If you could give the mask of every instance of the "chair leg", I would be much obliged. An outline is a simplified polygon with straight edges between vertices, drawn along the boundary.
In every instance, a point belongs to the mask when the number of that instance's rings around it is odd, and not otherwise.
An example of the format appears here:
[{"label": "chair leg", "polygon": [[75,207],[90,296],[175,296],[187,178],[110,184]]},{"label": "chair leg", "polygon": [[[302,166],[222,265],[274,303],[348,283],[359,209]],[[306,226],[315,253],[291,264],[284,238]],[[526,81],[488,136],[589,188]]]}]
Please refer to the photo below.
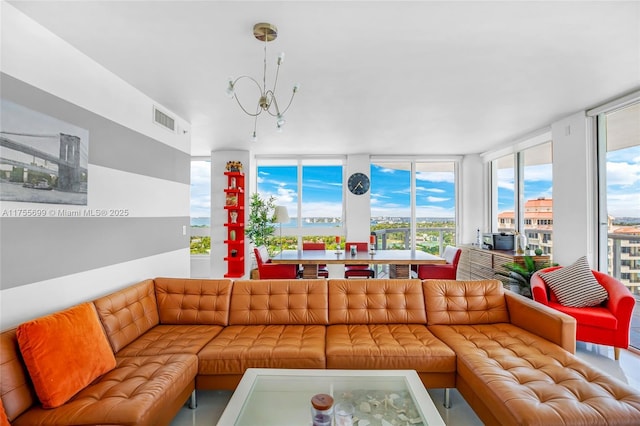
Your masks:
[{"label": "chair leg", "polygon": [[620,352],[620,348],[616,347],[614,347],[614,358],[617,362],[619,360]]},{"label": "chair leg", "polygon": [[451,408],[450,391],[450,389],[449,388],[445,388],[444,391],[444,407],[448,409]]},{"label": "chair leg", "polygon": [[193,390],[191,394],[188,407],[191,409],[193,409],[197,408],[196,390]]}]

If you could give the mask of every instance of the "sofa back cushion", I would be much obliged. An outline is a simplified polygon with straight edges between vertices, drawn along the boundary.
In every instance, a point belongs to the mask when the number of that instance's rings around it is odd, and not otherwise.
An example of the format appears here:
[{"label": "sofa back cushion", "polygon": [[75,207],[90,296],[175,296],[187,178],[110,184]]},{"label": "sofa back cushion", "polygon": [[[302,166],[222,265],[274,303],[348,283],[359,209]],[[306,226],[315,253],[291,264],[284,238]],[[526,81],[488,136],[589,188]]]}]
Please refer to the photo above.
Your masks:
[{"label": "sofa back cushion", "polygon": [[23,362],[19,349],[16,334],[16,328],[2,332],[0,335],[0,395],[8,420],[12,421],[36,403],[37,397],[30,381],[26,367]]},{"label": "sofa back cushion", "polygon": [[232,282],[228,279],[194,279],[172,278],[154,278],[156,297],[158,306],[159,320],[161,324],[194,324],[227,326],[229,309]]},{"label": "sofa back cushion", "polygon": [[146,280],[139,283],[93,301],[98,313],[114,352],[117,352],[153,327],[159,324],[159,318],[153,280]]},{"label": "sofa back cushion", "polygon": [[453,325],[486,324],[509,322],[508,310],[506,304],[502,282],[495,280],[462,281],[444,280],[423,280],[424,301],[426,308],[428,325]]},{"label": "sofa back cushion", "polygon": [[238,280],[233,283],[229,321],[229,325],[326,325],[328,321],[328,303],[327,282],[323,279],[296,279],[292,280]]},{"label": "sofa back cushion", "polygon": [[404,279],[391,279],[387,280],[365,279],[352,280],[348,279],[330,279],[329,284],[329,324],[426,324],[426,317],[422,285],[420,280]]},{"label": "sofa back cushion", "polygon": [[30,377],[43,408],[55,408],[63,404],[98,377],[116,367],[116,361],[92,303],[85,303],[21,324],[17,329],[18,344]]}]

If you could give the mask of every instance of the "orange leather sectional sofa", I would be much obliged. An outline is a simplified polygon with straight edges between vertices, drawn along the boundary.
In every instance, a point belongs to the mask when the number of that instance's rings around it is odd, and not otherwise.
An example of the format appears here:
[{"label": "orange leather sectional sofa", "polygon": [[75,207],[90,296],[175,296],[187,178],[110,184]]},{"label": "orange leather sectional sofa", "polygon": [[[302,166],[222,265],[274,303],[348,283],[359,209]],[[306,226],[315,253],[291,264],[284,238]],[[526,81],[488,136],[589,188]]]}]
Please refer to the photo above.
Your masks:
[{"label": "orange leather sectional sofa", "polygon": [[[640,425],[640,394],[631,387],[596,370],[575,357],[575,319],[503,289],[500,281],[394,280],[373,279],[359,280],[206,280],[159,278],[145,281],[91,302],[115,358],[115,367],[97,377],[57,408],[43,408],[22,356],[16,334],[25,342],[25,330],[7,330],[0,335],[0,391],[6,416],[12,425],[97,424],[149,425],[168,424],[196,389],[234,389],[246,368],[416,369],[427,388],[457,388],[486,425],[575,425],[594,424]],[[60,371],[70,371],[70,365],[59,365]]]}]

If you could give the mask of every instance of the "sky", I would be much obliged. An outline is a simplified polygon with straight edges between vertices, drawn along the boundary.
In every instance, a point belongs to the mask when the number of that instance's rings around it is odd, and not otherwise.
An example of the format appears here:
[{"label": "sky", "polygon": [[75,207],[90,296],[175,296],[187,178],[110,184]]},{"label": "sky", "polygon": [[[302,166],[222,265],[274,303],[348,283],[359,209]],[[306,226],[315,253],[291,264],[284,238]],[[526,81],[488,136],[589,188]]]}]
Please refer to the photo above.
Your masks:
[{"label": "sky", "polygon": [[[607,187],[607,207],[609,215],[614,217],[631,217],[640,218],[640,145],[607,153],[606,173]],[[540,197],[552,198],[551,164],[525,167],[525,200],[534,199]],[[514,185],[513,174],[513,169],[500,169],[498,173],[498,211],[514,211],[514,200],[513,189]]]},{"label": "sky", "polygon": [[[615,217],[640,217],[640,146],[607,153],[607,189],[609,214]],[[342,166],[305,166],[303,174],[303,217],[342,217]],[[371,172],[371,217],[410,217],[410,188],[409,171],[385,166],[381,163],[372,165]],[[453,169],[446,171],[418,172],[416,181],[417,217],[454,218],[455,194]],[[265,197],[274,196],[276,205],[285,205],[291,217],[295,217],[298,200],[296,166],[263,166],[258,172],[258,190]],[[209,217],[210,193],[209,185],[210,167],[209,162],[192,162],[192,196],[191,217]],[[534,199],[541,197],[552,198],[552,164],[525,167],[525,200]],[[513,170],[503,169],[498,172],[498,211],[513,210]]]}]

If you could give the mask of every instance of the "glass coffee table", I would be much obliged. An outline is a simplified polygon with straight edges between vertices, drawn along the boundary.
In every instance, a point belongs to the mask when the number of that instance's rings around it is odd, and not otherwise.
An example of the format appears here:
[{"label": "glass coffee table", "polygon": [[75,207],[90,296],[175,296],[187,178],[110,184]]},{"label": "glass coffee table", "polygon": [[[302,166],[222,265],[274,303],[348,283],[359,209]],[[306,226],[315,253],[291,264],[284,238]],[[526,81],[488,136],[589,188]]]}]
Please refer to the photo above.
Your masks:
[{"label": "glass coffee table", "polygon": [[311,425],[311,399],[314,395],[324,393],[333,396],[335,404],[345,401],[352,403],[355,408],[353,424],[357,426],[394,424],[427,425],[445,425],[443,420],[415,370],[350,370],[272,369],[250,368],[246,371],[217,424],[221,426],[286,426],[290,425],[307,426]]}]

